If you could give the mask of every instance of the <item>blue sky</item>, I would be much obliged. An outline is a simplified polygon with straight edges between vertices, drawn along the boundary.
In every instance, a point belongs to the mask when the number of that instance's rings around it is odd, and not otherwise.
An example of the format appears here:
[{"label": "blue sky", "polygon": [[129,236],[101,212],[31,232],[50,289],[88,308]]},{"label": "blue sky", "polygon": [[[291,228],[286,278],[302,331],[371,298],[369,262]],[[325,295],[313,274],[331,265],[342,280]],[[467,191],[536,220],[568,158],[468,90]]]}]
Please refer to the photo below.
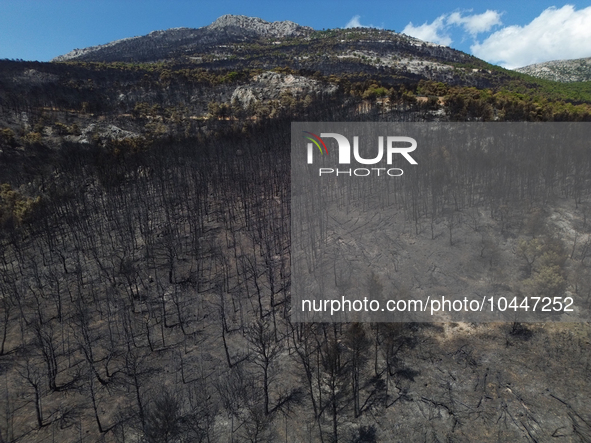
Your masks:
[{"label": "blue sky", "polygon": [[199,27],[207,25],[223,14],[240,14],[260,17],[268,21],[289,20],[318,29],[344,27],[348,25],[371,26],[405,32],[420,38],[456,48],[503,66],[514,67],[552,59],[586,57],[591,56],[591,1],[574,1],[566,3],[542,0],[499,1],[493,2],[417,0],[409,1],[383,0],[299,1],[182,0],[0,0],[0,58],[12,58],[45,61],[74,49],[105,43],[121,38],[147,34],[152,31],[174,27]]}]

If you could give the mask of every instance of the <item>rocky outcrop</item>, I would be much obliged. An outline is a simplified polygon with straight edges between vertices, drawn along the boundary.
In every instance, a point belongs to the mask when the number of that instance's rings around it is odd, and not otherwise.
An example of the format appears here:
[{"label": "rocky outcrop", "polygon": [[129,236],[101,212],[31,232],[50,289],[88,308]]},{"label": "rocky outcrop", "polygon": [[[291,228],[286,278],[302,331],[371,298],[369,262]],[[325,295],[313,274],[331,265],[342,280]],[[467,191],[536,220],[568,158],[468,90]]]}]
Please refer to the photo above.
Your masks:
[{"label": "rocky outcrop", "polygon": [[108,140],[119,140],[138,137],[137,133],[125,130],[111,124],[99,124],[91,123],[80,131],[80,135],[68,135],[63,138],[66,140],[72,142],[87,144],[96,141],[104,142]]},{"label": "rocky outcrop", "polygon": [[27,69],[21,73],[15,74],[12,80],[15,82],[22,82],[27,83],[33,85],[38,85],[55,82],[59,79],[59,76],[54,74],[39,71],[35,69]]},{"label": "rocky outcrop", "polygon": [[268,22],[257,17],[251,17],[240,15],[224,15],[205,28],[213,30],[225,29],[231,27],[236,27],[252,31],[261,36],[285,37],[292,36],[302,36],[314,30],[309,27],[301,26],[291,21],[286,21]]},{"label": "rocky outcrop", "polygon": [[335,85],[327,84],[308,78],[299,76],[281,74],[276,72],[265,72],[253,78],[253,82],[247,85],[240,86],[235,89],[231,98],[232,102],[237,101],[243,106],[246,107],[254,103],[280,99],[283,94],[287,93],[291,94],[294,98],[302,98],[309,94],[333,94],[339,88]]}]

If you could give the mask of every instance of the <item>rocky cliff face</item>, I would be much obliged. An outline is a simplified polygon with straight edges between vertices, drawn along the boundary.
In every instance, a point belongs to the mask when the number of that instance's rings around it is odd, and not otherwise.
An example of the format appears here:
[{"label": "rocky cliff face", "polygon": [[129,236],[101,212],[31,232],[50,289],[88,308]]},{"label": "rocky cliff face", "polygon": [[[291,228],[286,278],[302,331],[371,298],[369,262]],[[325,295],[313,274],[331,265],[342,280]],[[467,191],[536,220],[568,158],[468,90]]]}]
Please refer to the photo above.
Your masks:
[{"label": "rocky cliff face", "polygon": [[250,17],[239,15],[223,15],[206,28],[210,30],[223,30],[231,27],[235,27],[247,30],[254,31],[257,35],[264,36],[284,37],[297,36],[301,36],[313,31],[310,27],[301,26],[291,21],[286,21],[268,22],[256,17]]}]

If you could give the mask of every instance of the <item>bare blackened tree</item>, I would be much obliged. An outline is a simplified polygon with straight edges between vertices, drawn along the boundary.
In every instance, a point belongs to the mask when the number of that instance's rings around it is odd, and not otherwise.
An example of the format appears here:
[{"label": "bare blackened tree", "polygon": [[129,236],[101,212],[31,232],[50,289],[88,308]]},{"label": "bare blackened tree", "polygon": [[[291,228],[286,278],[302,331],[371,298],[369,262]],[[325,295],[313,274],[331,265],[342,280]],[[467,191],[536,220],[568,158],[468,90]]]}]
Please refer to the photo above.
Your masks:
[{"label": "bare blackened tree", "polygon": [[262,374],[262,379],[263,399],[264,405],[263,409],[264,413],[268,415],[271,411],[270,402],[270,395],[271,384],[274,378],[273,365],[281,350],[281,346],[275,339],[274,328],[266,321],[262,320],[258,320],[247,329],[247,338],[252,347],[253,355],[253,363],[258,366]]}]

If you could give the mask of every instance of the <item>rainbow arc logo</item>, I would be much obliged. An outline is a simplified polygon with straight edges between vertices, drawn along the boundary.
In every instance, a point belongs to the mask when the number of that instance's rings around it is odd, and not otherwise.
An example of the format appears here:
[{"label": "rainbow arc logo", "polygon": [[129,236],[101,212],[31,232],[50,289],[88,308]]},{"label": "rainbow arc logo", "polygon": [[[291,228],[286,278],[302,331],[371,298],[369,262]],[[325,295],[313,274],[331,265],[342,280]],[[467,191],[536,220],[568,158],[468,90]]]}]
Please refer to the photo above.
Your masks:
[{"label": "rainbow arc logo", "polygon": [[[317,146],[320,151],[322,155],[323,155],[325,151],[327,156],[328,154],[329,156],[327,148],[325,144],[321,138],[317,135],[313,133],[306,131],[302,131],[303,133],[308,134],[314,137],[314,138],[304,135],[303,137],[311,141]],[[322,149],[320,145],[321,143],[324,148],[324,152]]]}]

